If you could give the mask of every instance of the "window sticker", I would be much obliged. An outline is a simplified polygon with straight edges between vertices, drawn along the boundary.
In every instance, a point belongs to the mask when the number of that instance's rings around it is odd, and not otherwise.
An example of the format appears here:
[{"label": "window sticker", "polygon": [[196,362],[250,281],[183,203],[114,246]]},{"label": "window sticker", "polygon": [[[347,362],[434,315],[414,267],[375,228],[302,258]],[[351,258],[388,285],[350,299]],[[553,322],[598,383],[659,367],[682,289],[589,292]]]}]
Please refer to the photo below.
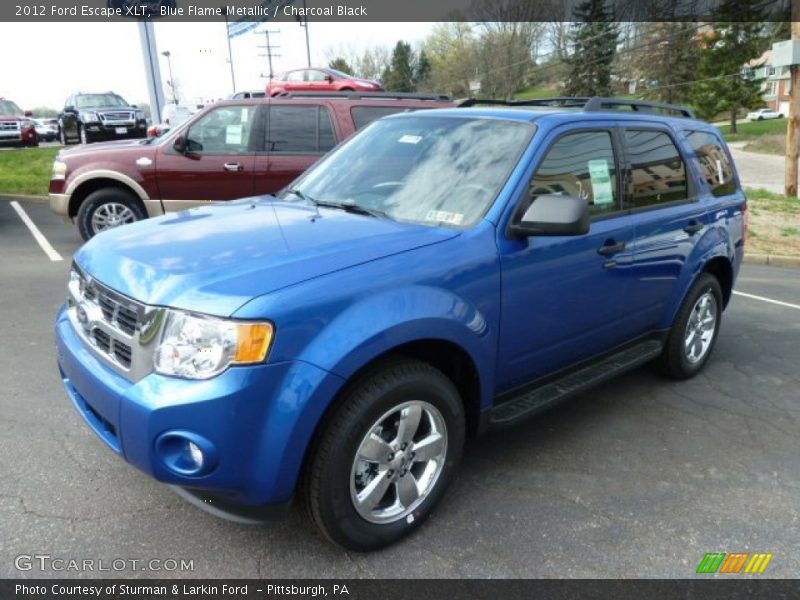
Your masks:
[{"label": "window sticker", "polygon": [[407,134],[399,138],[398,142],[408,144],[417,144],[423,139],[422,136],[419,136]]},{"label": "window sticker", "polygon": [[242,141],[242,130],[243,128],[241,124],[234,124],[226,126],[226,134],[225,141],[226,145],[241,145]]},{"label": "window sticker", "polygon": [[430,221],[459,225],[462,223],[464,217],[463,213],[456,213],[445,211],[429,210],[425,217],[425,220]]},{"label": "window sticker", "polygon": [[722,163],[718,158],[716,161],[717,172],[718,176],[718,181],[719,185],[724,183],[724,179]]},{"label": "window sticker", "polygon": [[588,160],[588,166],[590,178],[592,184],[594,204],[599,205],[612,204],[614,203],[610,172],[607,160],[604,159]]}]

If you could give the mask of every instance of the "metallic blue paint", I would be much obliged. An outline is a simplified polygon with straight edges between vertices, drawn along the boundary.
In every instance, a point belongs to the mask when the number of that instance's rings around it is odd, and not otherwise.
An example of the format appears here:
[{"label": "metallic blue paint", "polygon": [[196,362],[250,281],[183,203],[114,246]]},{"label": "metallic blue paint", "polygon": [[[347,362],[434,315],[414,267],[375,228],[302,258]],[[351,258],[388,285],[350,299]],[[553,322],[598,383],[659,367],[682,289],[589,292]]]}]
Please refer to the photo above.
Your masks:
[{"label": "metallic blue paint", "polygon": [[[291,498],[316,429],[348,379],[378,357],[412,341],[441,340],[460,347],[473,363],[480,386],[480,408],[490,407],[496,395],[647,333],[667,329],[692,280],[713,260],[725,260],[735,278],[743,253],[743,192],[716,199],[697,173],[682,134],[687,129],[717,130],[695,121],[640,115],[474,108],[428,111],[413,114],[529,121],[538,125],[534,138],[484,219],[470,229],[426,227],[262,197],[185,211],[98,234],[74,258],[81,268],[104,284],[139,301],[220,316],[271,321],[277,330],[266,364],[231,368],[209,381],[190,381],[152,374],[133,384],[101,363],[79,339],[62,309],[55,323],[59,362],[67,391],[88,423],[113,449],[138,468],[169,484],[212,491],[241,506],[283,503]],[[695,198],[681,205],[624,213],[594,222],[585,236],[512,239],[507,233],[515,207],[552,138],[580,128],[615,127],[631,124],[662,127],[672,133],[689,162]],[[160,435],[174,429],[192,432],[212,443],[219,459],[214,469],[198,477],[184,476],[166,469],[154,449]],[[596,250],[610,239],[628,244],[611,269]],[[703,230],[688,236],[682,230],[691,219],[703,222]]]}]

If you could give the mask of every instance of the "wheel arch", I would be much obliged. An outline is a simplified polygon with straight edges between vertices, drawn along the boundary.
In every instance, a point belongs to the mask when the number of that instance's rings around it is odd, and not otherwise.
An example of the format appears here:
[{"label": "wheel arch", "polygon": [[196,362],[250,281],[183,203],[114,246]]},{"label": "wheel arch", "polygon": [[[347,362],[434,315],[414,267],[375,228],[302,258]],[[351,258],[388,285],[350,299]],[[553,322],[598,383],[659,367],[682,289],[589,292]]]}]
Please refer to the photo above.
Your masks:
[{"label": "wheel arch", "polygon": [[80,206],[87,196],[98,190],[106,188],[116,188],[128,191],[137,201],[144,214],[148,214],[144,202],[149,199],[147,194],[137,182],[121,174],[110,171],[95,171],[82,175],[70,183],[67,193],[70,198],[68,208],[68,216],[73,219],[77,214]]}]

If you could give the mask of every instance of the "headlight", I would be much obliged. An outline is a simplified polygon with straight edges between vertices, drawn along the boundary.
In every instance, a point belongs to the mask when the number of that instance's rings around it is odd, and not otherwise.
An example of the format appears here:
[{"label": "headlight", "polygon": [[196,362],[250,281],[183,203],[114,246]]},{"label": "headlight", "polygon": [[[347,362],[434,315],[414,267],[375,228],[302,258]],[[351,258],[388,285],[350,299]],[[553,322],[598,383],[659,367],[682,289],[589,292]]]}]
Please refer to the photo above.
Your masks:
[{"label": "headlight", "polygon": [[83,121],[95,122],[99,121],[98,113],[90,111],[86,111],[88,112],[83,112],[81,116]]},{"label": "headlight", "polygon": [[261,362],[265,359],[273,337],[273,326],[269,323],[259,323],[241,322],[189,314],[170,310],[168,314],[161,341],[155,353],[154,364],[156,371],[163,374],[193,379],[208,379],[217,375],[233,364],[251,364]]},{"label": "headlight", "polygon": [[56,180],[64,180],[66,175],[67,167],[66,163],[57,159],[56,159],[53,164],[51,179]]},{"label": "headlight", "polygon": [[145,115],[144,111],[138,111],[138,109],[135,113],[135,119],[137,120],[141,120],[145,119]]}]

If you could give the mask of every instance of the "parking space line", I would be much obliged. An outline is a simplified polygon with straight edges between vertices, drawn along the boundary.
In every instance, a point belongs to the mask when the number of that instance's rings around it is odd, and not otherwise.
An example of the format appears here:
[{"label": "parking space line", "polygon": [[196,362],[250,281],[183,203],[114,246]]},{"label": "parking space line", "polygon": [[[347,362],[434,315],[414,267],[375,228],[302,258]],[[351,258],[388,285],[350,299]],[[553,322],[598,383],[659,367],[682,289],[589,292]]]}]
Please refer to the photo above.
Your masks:
[{"label": "parking space line", "polygon": [[800,310],[800,305],[794,304],[789,303],[765,297],[750,294],[737,291],[733,291],[733,294],[736,295],[765,302],[796,309]]},{"label": "parking space line", "polygon": [[36,241],[51,261],[55,262],[63,260],[62,256],[55,250],[17,201],[10,201],[12,207],[30,231]]}]

